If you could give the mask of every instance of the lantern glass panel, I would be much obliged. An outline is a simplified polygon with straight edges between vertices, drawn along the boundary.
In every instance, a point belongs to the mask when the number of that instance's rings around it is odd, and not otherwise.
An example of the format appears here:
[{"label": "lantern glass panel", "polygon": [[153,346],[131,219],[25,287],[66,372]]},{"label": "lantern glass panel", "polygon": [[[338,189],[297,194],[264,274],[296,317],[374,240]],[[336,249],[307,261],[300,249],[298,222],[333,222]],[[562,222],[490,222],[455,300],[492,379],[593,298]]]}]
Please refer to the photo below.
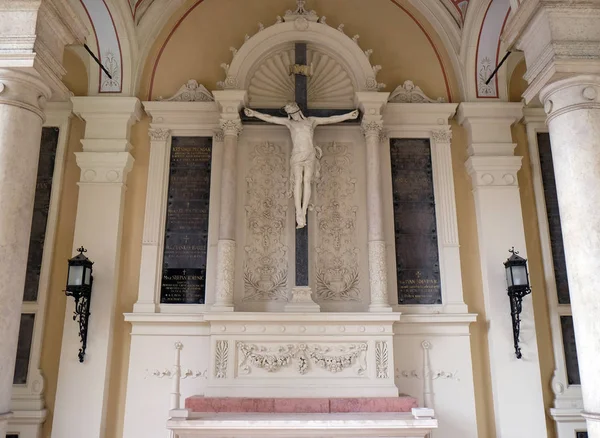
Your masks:
[{"label": "lantern glass panel", "polygon": [[76,266],[69,266],[69,269],[67,285],[70,286],[81,286],[83,281],[84,267],[80,265]]},{"label": "lantern glass panel", "polygon": [[92,270],[90,267],[86,267],[85,270],[85,274],[84,283],[86,286],[90,286],[91,284],[91,274]]},{"label": "lantern glass panel", "polygon": [[515,287],[516,286],[527,286],[528,282],[527,274],[527,270],[525,265],[520,265],[518,266],[513,266],[512,269],[512,273]]},{"label": "lantern glass panel", "polygon": [[505,268],[506,276],[507,286],[510,287],[514,286],[513,285],[512,271],[512,267],[507,267]]}]

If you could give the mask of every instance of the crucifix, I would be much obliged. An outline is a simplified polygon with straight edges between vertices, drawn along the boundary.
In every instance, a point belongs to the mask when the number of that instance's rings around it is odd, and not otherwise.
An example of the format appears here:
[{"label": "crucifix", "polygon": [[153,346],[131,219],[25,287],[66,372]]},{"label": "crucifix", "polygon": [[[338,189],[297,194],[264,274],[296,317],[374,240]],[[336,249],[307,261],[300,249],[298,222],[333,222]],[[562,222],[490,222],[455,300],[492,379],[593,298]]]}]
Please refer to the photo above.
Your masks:
[{"label": "crucifix", "polygon": [[311,69],[307,62],[307,43],[295,43],[295,64],[290,67],[290,72],[295,78],[295,102],[289,103],[284,107],[287,117],[278,117],[268,114],[268,111],[259,111],[246,108],[243,113],[248,117],[254,117],[266,122],[285,126],[290,130],[293,146],[290,162],[290,184],[295,206],[297,227],[296,234],[296,286],[308,286],[308,234],[306,216],[311,195],[311,185],[314,178],[318,178],[319,160],[322,154],[320,148],[314,144],[314,129],[320,125],[333,124],[355,119],[359,117],[359,110],[348,111],[319,110],[318,115],[308,109],[308,78]]}]

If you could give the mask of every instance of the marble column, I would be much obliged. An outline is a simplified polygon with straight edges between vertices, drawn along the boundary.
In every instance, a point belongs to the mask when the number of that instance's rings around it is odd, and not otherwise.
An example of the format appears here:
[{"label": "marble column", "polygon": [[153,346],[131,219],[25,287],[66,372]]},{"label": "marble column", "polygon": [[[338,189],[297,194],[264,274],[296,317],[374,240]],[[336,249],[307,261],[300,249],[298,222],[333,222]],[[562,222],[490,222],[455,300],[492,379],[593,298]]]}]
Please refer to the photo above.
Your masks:
[{"label": "marble column", "polygon": [[5,436],[10,415],[13,380],[30,236],[44,107],[47,100],[65,100],[69,92],[61,81],[64,71],[62,64],[64,45],[82,43],[85,37],[85,28],[66,0],[26,1],[0,0],[0,98],[0,372],[0,438]]},{"label": "marble column", "polygon": [[587,423],[588,437],[593,438],[600,437],[600,316],[600,202],[600,75],[583,75],[553,82],[540,91],[540,99],[544,104],[550,136],[561,222],[578,356],[584,410],[582,414]]},{"label": "marble column", "polygon": [[[94,263],[94,281],[91,300],[86,354],[83,363],[79,363],[77,354],[80,346],[79,327],[73,320],[74,300],[68,299],[65,315],[52,434],[52,438],[70,438],[91,437],[101,438],[105,436],[115,321],[118,294],[124,205],[127,177],[135,162],[131,153],[130,133],[132,125],[142,117],[141,104],[137,98],[115,96],[73,97],[73,112],[86,121],[85,136],[82,142],[84,151],[76,153],[76,160],[81,172],[73,245],[73,251],[80,245],[88,249],[87,255]],[[86,421],[73,421],[75,417]]]},{"label": "marble column", "polygon": [[538,97],[544,106],[550,136],[567,271],[579,366],[583,404],[582,416],[586,419],[589,438],[600,438],[600,369],[598,365],[600,358],[600,301],[598,290],[600,283],[600,91],[600,32],[600,1],[576,2],[564,1],[542,2],[525,0],[507,25],[503,37],[507,47],[524,51],[527,68],[525,77],[529,85],[523,96],[528,104]]},{"label": "marble column", "polygon": [[488,341],[492,392],[496,435],[500,437],[546,437],[547,433],[534,317],[531,296],[525,297],[523,303],[520,343],[523,359],[517,360],[513,343],[513,331],[503,262],[510,256],[509,249],[514,246],[523,257],[527,257],[523,218],[517,173],[521,167],[522,157],[513,156],[515,145],[512,140],[511,125],[522,118],[522,103],[483,102],[479,103],[461,103],[458,110],[458,122],[465,127],[468,134],[468,148],[469,158],[466,163],[467,170],[471,176],[475,203],[482,285]]},{"label": "marble column", "polygon": [[363,116],[361,128],[366,140],[366,179],[368,243],[370,294],[370,301],[369,311],[373,312],[392,311],[389,301],[387,277],[388,277],[386,244],[384,234],[381,171],[381,141],[383,129],[383,120],[382,111],[388,101],[389,93],[369,92],[360,92],[355,95]]},{"label": "marble column", "polygon": [[51,91],[44,83],[34,76],[14,70],[0,69],[0,279],[0,384],[0,436],[4,436],[11,406],[11,396],[23,297],[32,218],[43,115],[43,104],[46,98],[50,96]]},{"label": "marble column", "polygon": [[242,124],[239,113],[246,100],[246,91],[238,90],[214,91],[215,100],[219,105],[221,112],[220,127],[224,135],[220,193],[219,239],[217,249],[217,271],[215,301],[210,310],[215,311],[234,311],[235,262],[236,246],[235,236],[236,232],[237,174],[237,156],[238,138],[242,130]]}]

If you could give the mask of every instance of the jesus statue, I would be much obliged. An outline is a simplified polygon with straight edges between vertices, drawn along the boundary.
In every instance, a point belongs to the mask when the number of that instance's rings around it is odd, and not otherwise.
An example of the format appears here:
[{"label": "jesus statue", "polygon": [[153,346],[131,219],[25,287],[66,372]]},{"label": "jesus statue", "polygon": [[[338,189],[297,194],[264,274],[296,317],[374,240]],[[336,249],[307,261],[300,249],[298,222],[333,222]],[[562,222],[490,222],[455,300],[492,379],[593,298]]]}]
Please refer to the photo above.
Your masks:
[{"label": "jesus statue", "polygon": [[306,216],[311,195],[311,185],[313,178],[318,176],[317,160],[321,158],[321,150],[313,142],[315,126],[337,123],[358,118],[359,114],[358,109],[343,115],[324,117],[305,117],[296,102],[287,104],[284,108],[289,117],[276,117],[261,113],[248,108],[244,110],[246,116],[257,118],[266,122],[285,126],[290,130],[293,147],[290,162],[291,177],[290,181],[295,204],[297,228],[302,228],[306,226]]}]

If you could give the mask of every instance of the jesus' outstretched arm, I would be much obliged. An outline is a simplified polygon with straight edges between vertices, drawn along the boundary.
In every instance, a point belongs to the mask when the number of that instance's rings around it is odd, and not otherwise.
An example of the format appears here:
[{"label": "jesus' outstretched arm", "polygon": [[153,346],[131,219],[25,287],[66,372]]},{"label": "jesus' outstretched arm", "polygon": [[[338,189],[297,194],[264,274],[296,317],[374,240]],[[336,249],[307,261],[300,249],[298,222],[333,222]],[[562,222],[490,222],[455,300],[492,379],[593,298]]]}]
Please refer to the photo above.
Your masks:
[{"label": "jesus' outstretched arm", "polygon": [[249,117],[254,117],[269,123],[288,126],[288,118],[280,117],[276,117],[261,113],[245,107],[244,111],[245,115]]},{"label": "jesus' outstretched arm", "polygon": [[355,110],[351,112],[346,114],[334,116],[326,117],[312,117],[316,125],[323,125],[339,123],[344,121],[358,118],[359,114],[359,110]]}]

